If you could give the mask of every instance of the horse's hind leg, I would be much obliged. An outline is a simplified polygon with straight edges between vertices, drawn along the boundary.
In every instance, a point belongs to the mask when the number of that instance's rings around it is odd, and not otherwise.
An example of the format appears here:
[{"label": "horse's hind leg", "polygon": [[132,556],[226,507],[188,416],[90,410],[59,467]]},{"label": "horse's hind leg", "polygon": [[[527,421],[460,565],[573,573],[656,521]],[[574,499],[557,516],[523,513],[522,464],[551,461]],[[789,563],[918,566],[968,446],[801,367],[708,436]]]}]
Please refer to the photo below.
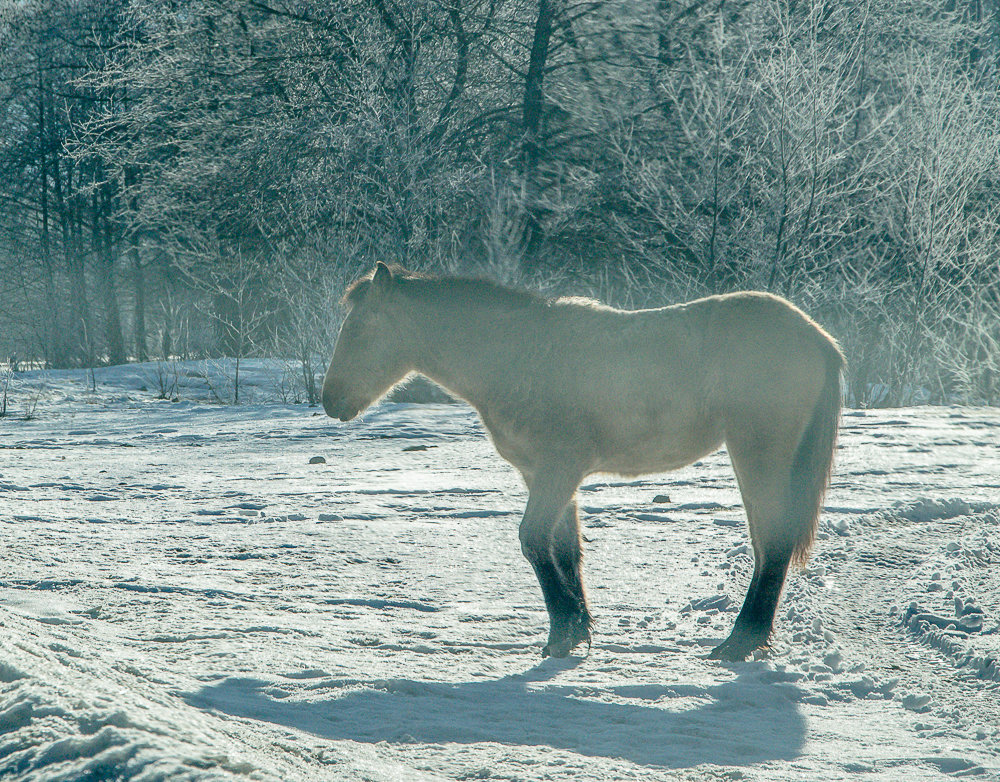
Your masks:
[{"label": "horse's hind leg", "polygon": [[755,548],[755,566],[753,576],[743,605],[730,636],[710,653],[710,658],[735,661],[743,660],[756,649],[766,646],[772,630],[774,617],[787,572],[792,552],[779,547],[769,548]]},{"label": "horse's hind leg", "polygon": [[529,491],[529,501],[519,532],[522,551],[533,567],[542,589],[550,621],[550,631],[548,641],[542,652],[543,656],[565,657],[580,642],[589,640],[592,620],[587,605],[581,570],[582,555],[576,506],[571,498],[576,486],[575,482],[557,479],[549,481],[533,481]]},{"label": "horse's hind leg", "polygon": [[756,649],[766,646],[771,633],[774,617],[790,562],[801,539],[791,503],[791,451],[774,442],[758,445],[735,438],[727,442],[748,518],[755,559],[754,572],[742,607],[729,637],[709,654],[712,659],[743,660]]}]

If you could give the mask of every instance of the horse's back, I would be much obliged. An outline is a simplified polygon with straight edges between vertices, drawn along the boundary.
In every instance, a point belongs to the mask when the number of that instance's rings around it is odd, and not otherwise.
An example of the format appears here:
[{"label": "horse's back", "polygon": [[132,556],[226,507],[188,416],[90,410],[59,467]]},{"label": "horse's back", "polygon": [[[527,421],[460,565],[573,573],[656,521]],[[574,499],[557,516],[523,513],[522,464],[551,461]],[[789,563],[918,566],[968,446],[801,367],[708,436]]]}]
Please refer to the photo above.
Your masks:
[{"label": "horse's back", "polygon": [[494,404],[487,422],[502,453],[518,464],[517,452],[533,453],[540,447],[567,454],[575,452],[595,471],[634,474],[675,469],[716,449],[734,426],[764,428],[790,416],[799,429],[818,398],[830,352],[838,349],[816,324],[790,303],[769,294],[746,292],[709,297],[665,308],[625,311],[568,301],[550,309],[545,322],[537,323],[521,354],[524,368],[504,376],[525,378],[523,393],[510,394],[507,386],[500,408]]},{"label": "horse's back", "polygon": [[835,342],[805,314],[784,299],[765,293],[743,292],[705,298],[666,308],[620,313],[620,338],[609,337],[603,373],[604,390],[596,399],[610,413],[599,427],[603,434],[603,469],[637,473],[676,468],[712,451],[737,431],[759,437],[773,436],[797,442],[819,398],[831,364],[839,370],[842,360]]},{"label": "horse's back", "polygon": [[671,406],[683,408],[694,414],[722,406],[760,405],[800,395],[813,396],[810,387],[824,381],[828,364],[839,366],[843,362],[835,342],[801,310],[782,298],[763,292],[736,292],[657,309],[629,311],[595,310],[590,335],[576,335],[575,342],[584,347],[582,354],[566,348],[566,361],[576,363],[582,396],[595,395],[604,405],[650,407]]}]

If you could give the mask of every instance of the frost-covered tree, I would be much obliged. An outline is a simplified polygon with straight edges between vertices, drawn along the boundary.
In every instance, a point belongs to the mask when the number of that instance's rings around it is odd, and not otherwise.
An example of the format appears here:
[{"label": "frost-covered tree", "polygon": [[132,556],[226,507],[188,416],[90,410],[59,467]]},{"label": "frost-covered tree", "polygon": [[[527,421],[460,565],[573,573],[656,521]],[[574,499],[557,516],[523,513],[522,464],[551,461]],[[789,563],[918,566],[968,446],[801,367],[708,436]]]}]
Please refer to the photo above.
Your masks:
[{"label": "frost-covered tree", "polygon": [[[788,296],[828,323],[848,350],[850,388],[857,403],[950,397],[995,399],[998,325],[994,147],[1000,4],[881,0],[839,5],[809,0],[740,0],[722,5],[680,0],[350,0],[335,4],[304,0],[118,0],[114,3],[0,0],[3,60],[0,213],[0,284],[8,338],[51,363],[144,357],[151,334],[169,334],[172,308],[182,299],[209,324],[231,323],[237,299],[263,318],[254,328],[253,352],[318,353],[335,328],[334,290],[381,259],[426,269],[476,273],[640,305],[741,288],[764,288]],[[214,338],[192,349],[218,354],[239,351],[230,328],[215,328]]]}]

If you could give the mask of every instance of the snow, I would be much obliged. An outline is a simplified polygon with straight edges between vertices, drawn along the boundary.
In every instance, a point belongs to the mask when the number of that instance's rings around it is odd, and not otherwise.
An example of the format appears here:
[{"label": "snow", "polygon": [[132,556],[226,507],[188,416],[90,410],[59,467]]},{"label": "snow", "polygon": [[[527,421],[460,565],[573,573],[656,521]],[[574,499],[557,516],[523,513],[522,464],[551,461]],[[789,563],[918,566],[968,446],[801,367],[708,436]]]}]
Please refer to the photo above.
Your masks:
[{"label": "snow", "polygon": [[0,527],[5,545],[0,576],[0,778],[7,780],[152,779],[369,780],[493,779],[514,780],[875,780],[1000,779],[1000,411],[979,407],[846,412],[837,465],[814,556],[787,584],[772,651],[746,663],[720,665],[705,656],[728,633],[748,581],[751,560],[738,492],[724,451],[682,470],[638,480],[590,478],[578,494],[587,545],[586,575],[597,624],[593,647],[565,660],[540,659],[547,626],[539,589],[516,541],[525,492],[514,472],[494,452],[467,406],[382,404],[351,424],[339,424],[306,405],[283,404],[282,365],[248,361],[240,370],[251,405],[219,406],[232,363],[178,363],[177,402],[157,398],[156,365],[16,375],[7,418],[0,420]]}]

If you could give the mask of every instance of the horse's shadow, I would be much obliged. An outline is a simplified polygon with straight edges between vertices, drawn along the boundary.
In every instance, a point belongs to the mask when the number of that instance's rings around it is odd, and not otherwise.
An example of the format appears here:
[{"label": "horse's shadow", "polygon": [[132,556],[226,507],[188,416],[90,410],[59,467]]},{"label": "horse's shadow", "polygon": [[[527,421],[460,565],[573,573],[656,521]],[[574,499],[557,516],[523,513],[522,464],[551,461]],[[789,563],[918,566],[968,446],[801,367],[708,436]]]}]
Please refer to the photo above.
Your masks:
[{"label": "horse's shadow", "polygon": [[757,669],[740,673],[734,680],[710,687],[646,685],[602,687],[595,695],[609,691],[629,702],[608,702],[586,697],[588,688],[582,684],[530,687],[579,662],[547,661],[525,673],[485,682],[445,683],[400,679],[376,682],[316,680],[314,692],[328,688],[337,694],[325,700],[283,700],[276,683],[246,678],[230,678],[185,696],[190,704],[236,716],[271,722],[335,740],[471,744],[481,742],[560,748],[589,756],[625,759],[643,765],[682,769],[700,764],[743,765],[797,757],[805,741],[805,720],[795,705],[802,693],[796,686],[776,681]]}]

